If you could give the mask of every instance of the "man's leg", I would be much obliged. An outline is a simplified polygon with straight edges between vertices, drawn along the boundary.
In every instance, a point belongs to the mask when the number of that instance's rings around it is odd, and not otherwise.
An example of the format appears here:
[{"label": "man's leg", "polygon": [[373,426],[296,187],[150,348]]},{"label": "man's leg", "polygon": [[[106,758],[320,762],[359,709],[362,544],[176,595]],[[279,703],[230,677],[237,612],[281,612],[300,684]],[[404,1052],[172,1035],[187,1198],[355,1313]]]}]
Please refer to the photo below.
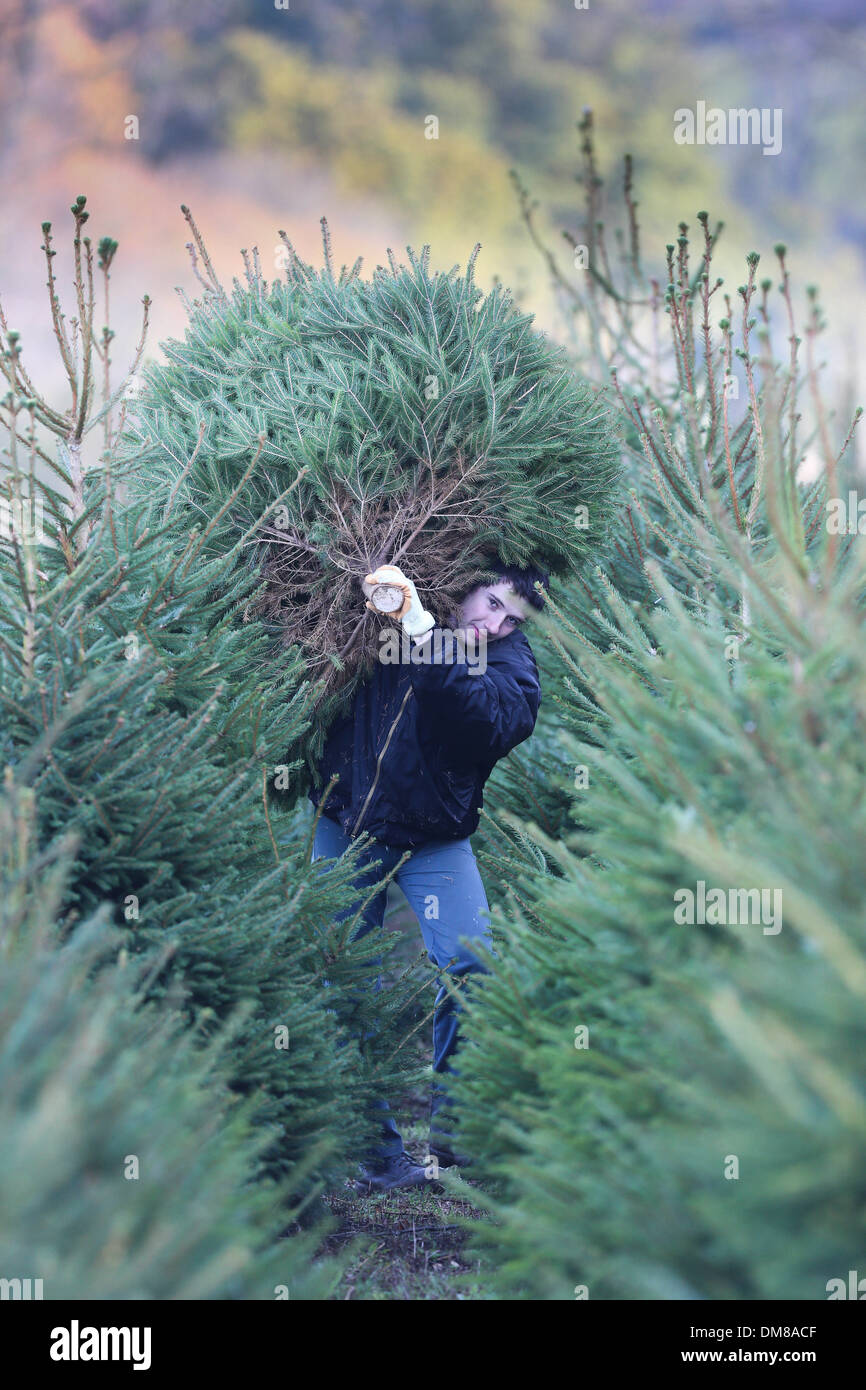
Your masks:
[{"label": "man's leg", "polygon": [[[367,891],[399,859],[399,854],[378,843],[371,843],[360,857],[358,873],[354,881],[360,892],[351,906],[337,915],[334,920],[338,923],[345,921],[356,913]],[[383,1112],[380,1142],[360,1159],[364,1163],[375,1167],[403,1153],[403,1141],[391,1114],[387,1100],[380,1097],[373,1102],[374,1108]],[[323,814],[319,820],[313,845],[312,860],[314,864],[320,859],[338,859],[352,842],[339,824]],[[369,932],[383,927],[388,888],[384,888],[369,901],[359,921],[353,940],[360,939]],[[381,987],[381,979],[377,977],[374,982],[376,993]],[[372,861],[379,859],[382,863],[373,867]],[[381,962],[377,960],[373,968],[378,969]]]},{"label": "man's leg", "polygon": [[[469,838],[457,841],[431,841],[419,848],[397,873],[397,880],[417,916],[431,963],[446,970],[451,983],[462,991],[470,986],[471,976],[487,973],[487,968],[472,949],[471,941],[476,940],[494,955],[489,923],[489,905]],[[433,1060],[434,1080],[431,1101],[431,1147],[446,1153],[453,1150],[454,1105],[445,1089],[444,1076],[457,1073],[452,1061],[458,1048],[460,1005],[443,984],[436,997],[433,1036]],[[471,939],[467,946],[459,942],[461,935]]]}]

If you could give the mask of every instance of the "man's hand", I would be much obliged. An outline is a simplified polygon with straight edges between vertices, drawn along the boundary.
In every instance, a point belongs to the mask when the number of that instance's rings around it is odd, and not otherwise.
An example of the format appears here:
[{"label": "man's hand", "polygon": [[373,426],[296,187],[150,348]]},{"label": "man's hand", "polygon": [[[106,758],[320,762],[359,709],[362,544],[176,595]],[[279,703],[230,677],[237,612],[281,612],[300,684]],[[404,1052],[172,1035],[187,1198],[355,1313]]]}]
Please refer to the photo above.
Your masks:
[{"label": "man's hand", "polygon": [[[421,605],[414,583],[396,566],[384,565],[365,577],[364,583],[370,585],[384,584],[398,588],[403,591],[404,599],[402,607],[397,611],[389,615],[402,623],[403,628],[410,637],[419,637],[430,631],[435,625],[435,619]],[[377,611],[368,599],[365,606],[371,611]]]}]

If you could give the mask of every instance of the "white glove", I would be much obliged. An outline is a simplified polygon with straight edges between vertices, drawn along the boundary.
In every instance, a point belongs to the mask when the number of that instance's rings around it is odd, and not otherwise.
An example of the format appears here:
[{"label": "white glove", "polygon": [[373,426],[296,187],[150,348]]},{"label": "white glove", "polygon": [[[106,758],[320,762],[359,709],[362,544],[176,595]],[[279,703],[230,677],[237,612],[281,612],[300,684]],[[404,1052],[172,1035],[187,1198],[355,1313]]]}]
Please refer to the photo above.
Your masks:
[{"label": "white glove", "polygon": [[[404,631],[411,637],[419,637],[425,634],[435,626],[435,619],[421,604],[415,585],[397,566],[383,565],[365,577],[365,584],[388,584],[402,589],[404,594],[404,603],[401,609],[390,616],[401,621]],[[365,606],[372,611],[376,611],[373,605],[368,601]]]}]

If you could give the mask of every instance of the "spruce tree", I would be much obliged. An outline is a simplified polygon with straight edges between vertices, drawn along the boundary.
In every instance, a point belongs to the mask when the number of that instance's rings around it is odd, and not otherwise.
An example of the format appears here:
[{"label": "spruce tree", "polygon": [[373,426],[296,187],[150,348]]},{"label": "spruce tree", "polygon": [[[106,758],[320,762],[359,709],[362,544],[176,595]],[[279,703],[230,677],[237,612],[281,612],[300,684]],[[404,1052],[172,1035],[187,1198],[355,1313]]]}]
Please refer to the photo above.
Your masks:
[{"label": "spruce tree", "polygon": [[[736,308],[727,294],[716,322],[710,220],[703,213],[697,272],[686,225],[668,252],[671,371],[634,351],[640,314],[627,326],[631,373],[617,369],[631,486],[606,563],[554,598],[550,634],[561,657],[558,789],[569,794],[569,811],[550,834],[537,812],[537,788],[499,779],[493,821],[511,835],[507,908],[497,912],[501,951],[470,1010],[455,1093],[461,1108],[460,1146],[476,1154],[497,1188],[489,1204],[498,1222],[485,1236],[498,1257],[501,1291],[539,1298],[826,1298],[857,1264],[865,1240],[860,1159],[866,1113],[862,1071],[866,880],[862,868],[864,748],[863,548],[857,519],[847,504],[847,532],[837,530],[854,474],[846,474],[852,429],[830,420],[820,387],[815,349],[824,325],[816,291],[810,289],[804,338],[797,333],[784,246],[776,247],[777,277],[758,279],[759,256],[750,252]],[[586,313],[622,325],[626,295],[607,301],[598,289]],[[824,469],[813,483],[802,481],[799,464],[814,441]],[[775,329],[770,298],[778,283],[784,326]],[[789,350],[780,364],[773,343],[787,330]]]},{"label": "spruce tree", "polygon": [[[99,344],[94,328],[93,260],[82,198],[73,206],[76,303],[84,313],[74,338],[68,335],[52,276],[52,316],[72,387],[72,409],[56,410],[37,391],[23,366],[21,337],[0,320],[8,344],[2,362],[11,387],[4,403],[8,437],[3,484],[10,526],[0,548],[0,688],[3,760],[18,787],[34,790],[38,851],[73,829],[79,845],[64,882],[59,921],[64,940],[104,904],[134,953],[170,948],[148,985],[154,1000],[183,979],[186,1017],[208,1036],[243,1003],[252,1006],[227,1058],[227,1081],[238,1094],[257,1094],[259,1120],[273,1137],[262,1158],[262,1175],[278,1180],[303,1167],[306,1193],[346,1175],[377,1130],[369,1099],[414,1074],[398,1045],[411,1023],[404,1007],[417,986],[405,979],[374,1001],[364,985],[376,944],[350,941],[349,925],[335,926],[335,917],[352,902],[352,856],[327,876],[309,863],[309,829],[294,819],[275,826],[265,791],[286,745],[302,736],[306,716],[302,672],[297,660],[261,676],[268,636],[259,623],[238,617],[258,588],[238,546],[205,554],[208,527],[173,527],[172,497],[147,498],[137,459],[115,455],[116,433],[122,432],[123,393],[105,380],[102,408],[94,407]],[[110,417],[113,400],[122,416],[105,439],[99,466],[85,466],[87,434]],[[44,243],[51,276],[52,238],[46,223]],[[100,257],[106,277],[113,252]]]},{"label": "spruce tree", "polygon": [[0,795],[0,1166],[0,1266],[14,1296],[49,1300],[232,1299],[327,1298],[340,1274],[338,1261],[313,1261],[318,1237],[308,1233],[281,1240],[276,1234],[305,1196],[302,1169],[284,1184],[251,1181],[266,1148],[279,1137],[256,1119],[257,1098],[240,1099],[226,1084],[227,1058],[244,1025],[244,1006],[209,1038],[187,1022],[180,982],[159,1002],[150,997],[150,977],[163,965],[172,948],[131,953],[128,933],[112,925],[109,903],[79,920],[75,932],[63,940],[63,906],[77,845],[74,831],[46,844],[40,834],[36,792],[8,776]]}]

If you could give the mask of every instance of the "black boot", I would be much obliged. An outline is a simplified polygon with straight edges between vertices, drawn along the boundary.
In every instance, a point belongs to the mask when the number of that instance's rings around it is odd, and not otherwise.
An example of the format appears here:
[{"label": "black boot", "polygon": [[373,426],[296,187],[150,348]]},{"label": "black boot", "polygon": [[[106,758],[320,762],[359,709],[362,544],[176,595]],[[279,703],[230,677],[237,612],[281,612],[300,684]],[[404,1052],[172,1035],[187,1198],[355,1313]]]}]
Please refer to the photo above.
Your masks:
[{"label": "black boot", "polygon": [[436,1160],[440,1169],[456,1166],[461,1168],[473,1167],[474,1161],[471,1156],[457,1152],[443,1146],[430,1144],[428,1151],[430,1157]]},{"label": "black boot", "polygon": [[424,1167],[417,1164],[405,1150],[401,1153],[374,1165],[368,1164],[360,1164],[361,1177],[360,1181],[368,1186],[371,1191],[386,1191],[403,1188],[424,1187],[428,1181]]}]

